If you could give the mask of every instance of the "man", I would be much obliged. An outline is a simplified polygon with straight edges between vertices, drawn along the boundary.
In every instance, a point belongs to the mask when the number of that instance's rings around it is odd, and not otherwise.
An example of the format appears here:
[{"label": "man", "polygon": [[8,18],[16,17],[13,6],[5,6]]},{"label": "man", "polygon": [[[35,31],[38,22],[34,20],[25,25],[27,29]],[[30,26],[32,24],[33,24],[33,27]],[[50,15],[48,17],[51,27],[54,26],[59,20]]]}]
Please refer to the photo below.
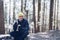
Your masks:
[{"label": "man", "polygon": [[14,23],[13,28],[14,32],[11,32],[10,35],[14,37],[14,40],[24,40],[27,36],[29,34],[28,30],[29,32],[29,25],[27,20],[25,18],[24,20],[24,15],[21,11],[18,15],[18,18],[17,22]]}]

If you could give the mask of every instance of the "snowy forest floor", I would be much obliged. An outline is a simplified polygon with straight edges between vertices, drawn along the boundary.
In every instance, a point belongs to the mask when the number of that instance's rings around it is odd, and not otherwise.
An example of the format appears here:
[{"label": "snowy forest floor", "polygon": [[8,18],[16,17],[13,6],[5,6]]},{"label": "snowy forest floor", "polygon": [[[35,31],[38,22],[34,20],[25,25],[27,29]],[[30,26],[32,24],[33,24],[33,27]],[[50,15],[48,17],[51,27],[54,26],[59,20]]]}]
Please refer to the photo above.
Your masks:
[{"label": "snowy forest floor", "polygon": [[48,32],[42,32],[35,34],[31,35],[30,40],[60,40],[60,31],[50,31]]},{"label": "snowy forest floor", "polygon": [[[30,34],[28,37],[28,40],[60,40],[60,31],[49,31],[47,32],[43,32]],[[3,38],[1,37],[8,36],[10,35],[0,35],[0,40],[3,40],[1,39],[6,40],[13,40],[9,38]]]}]

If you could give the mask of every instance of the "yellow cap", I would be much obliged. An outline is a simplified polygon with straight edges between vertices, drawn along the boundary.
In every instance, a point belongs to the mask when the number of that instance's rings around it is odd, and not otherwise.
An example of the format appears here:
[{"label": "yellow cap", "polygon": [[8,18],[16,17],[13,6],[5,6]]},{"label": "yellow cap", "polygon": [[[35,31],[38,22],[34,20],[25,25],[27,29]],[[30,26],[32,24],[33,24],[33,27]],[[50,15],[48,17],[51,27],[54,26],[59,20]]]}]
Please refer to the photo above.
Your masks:
[{"label": "yellow cap", "polygon": [[19,16],[23,16],[25,15],[21,12],[19,13],[18,14],[18,18]]}]

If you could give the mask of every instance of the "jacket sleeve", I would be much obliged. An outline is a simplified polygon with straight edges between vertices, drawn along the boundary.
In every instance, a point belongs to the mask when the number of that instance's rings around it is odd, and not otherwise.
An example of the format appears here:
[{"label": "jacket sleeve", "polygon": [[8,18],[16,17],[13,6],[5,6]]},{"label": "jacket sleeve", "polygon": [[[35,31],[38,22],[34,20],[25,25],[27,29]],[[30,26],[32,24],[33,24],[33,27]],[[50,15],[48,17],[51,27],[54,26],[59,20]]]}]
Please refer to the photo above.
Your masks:
[{"label": "jacket sleeve", "polygon": [[29,31],[29,24],[27,20],[25,26],[26,27],[25,30],[28,31]]},{"label": "jacket sleeve", "polygon": [[13,26],[13,30],[16,31],[17,27],[17,23],[15,22]]}]

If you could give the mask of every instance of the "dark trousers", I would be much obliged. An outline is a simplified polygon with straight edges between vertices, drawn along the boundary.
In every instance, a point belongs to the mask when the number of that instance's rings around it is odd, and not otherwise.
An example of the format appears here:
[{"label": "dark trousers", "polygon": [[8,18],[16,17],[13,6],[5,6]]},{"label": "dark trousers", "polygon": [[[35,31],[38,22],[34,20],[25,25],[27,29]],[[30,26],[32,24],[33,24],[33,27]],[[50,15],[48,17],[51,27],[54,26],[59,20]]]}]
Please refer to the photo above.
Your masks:
[{"label": "dark trousers", "polygon": [[10,35],[14,37],[14,40],[24,40],[27,36],[27,34],[25,33],[13,32],[11,32]]},{"label": "dark trousers", "polygon": [[18,37],[14,37],[14,40],[23,40],[28,36],[26,35],[21,35]]},{"label": "dark trousers", "polygon": [[18,37],[14,37],[14,40],[24,40],[24,38],[20,37],[16,38]]}]

